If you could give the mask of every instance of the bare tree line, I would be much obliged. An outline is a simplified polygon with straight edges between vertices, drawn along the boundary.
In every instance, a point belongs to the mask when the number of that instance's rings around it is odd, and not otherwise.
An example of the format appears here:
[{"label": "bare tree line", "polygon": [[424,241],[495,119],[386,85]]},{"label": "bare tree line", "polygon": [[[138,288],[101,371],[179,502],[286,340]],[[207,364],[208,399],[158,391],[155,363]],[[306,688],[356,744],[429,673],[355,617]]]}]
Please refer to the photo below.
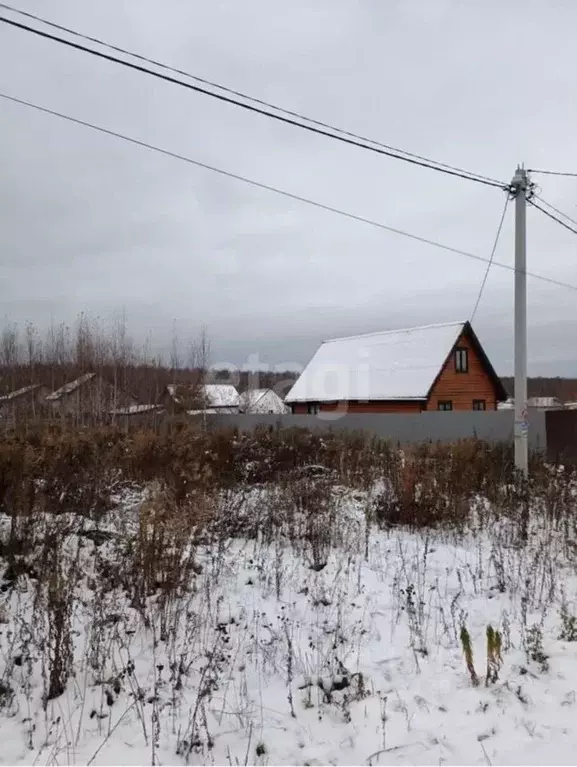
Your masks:
[{"label": "bare tree line", "polygon": [[142,403],[155,403],[169,383],[193,384],[198,382],[200,374],[208,368],[210,347],[206,331],[202,328],[197,337],[189,340],[183,350],[175,337],[168,360],[152,353],[150,338],[139,347],[129,335],[125,315],[118,317],[108,326],[82,313],[72,327],[63,323],[51,326],[43,334],[33,323],[27,323],[23,328],[15,323],[7,323],[0,334],[0,396],[32,384],[42,384],[52,391],[88,372],[98,374]]},{"label": "bare tree line", "polygon": [[116,389],[126,392],[140,403],[148,404],[157,402],[169,384],[196,387],[205,380],[232,383],[241,391],[251,388],[274,388],[280,396],[284,396],[296,378],[296,374],[289,372],[238,371],[233,374],[228,370],[210,370],[210,342],[206,329],[202,327],[196,336],[186,339],[180,338],[175,327],[168,353],[164,356],[153,353],[150,336],[142,345],[136,344],[128,331],[126,316],[121,314],[108,324],[82,313],[72,326],[63,323],[51,325],[44,333],[30,321],[22,327],[15,323],[7,322],[0,333],[0,397],[29,385],[40,384],[53,391],[87,373],[96,373],[111,383]]},{"label": "bare tree line", "polygon": [[[242,392],[249,388],[272,388],[283,398],[298,375],[290,371],[237,371],[210,369],[210,342],[206,330],[202,327],[194,338],[182,339],[174,328],[170,347],[164,356],[153,353],[151,337],[138,346],[129,334],[126,316],[120,313],[108,324],[82,313],[72,326],[65,323],[52,324],[45,332],[29,321],[23,326],[7,321],[0,333],[0,397],[29,385],[40,384],[53,391],[84,374],[92,372],[102,376],[116,388],[127,392],[139,402],[145,404],[156,403],[170,383],[195,386],[204,380],[231,382]],[[577,399],[577,379],[554,377],[539,377],[528,379],[529,396],[555,396],[564,401]],[[502,377],[503,382],[508,392],[512,395],[512,378]]]}]

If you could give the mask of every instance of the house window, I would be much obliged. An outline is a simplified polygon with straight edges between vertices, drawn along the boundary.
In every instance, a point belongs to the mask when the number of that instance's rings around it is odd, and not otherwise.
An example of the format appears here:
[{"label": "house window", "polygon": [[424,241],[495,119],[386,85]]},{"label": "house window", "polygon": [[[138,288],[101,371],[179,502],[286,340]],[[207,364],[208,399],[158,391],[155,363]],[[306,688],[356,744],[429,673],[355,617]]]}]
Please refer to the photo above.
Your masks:
[{"label": "house window", "polygon": [[452,405],[452,401],[439,401],[438,404],[438,410],[441,411],[452,411],[453,407]]},{"label": "house window", "polygon": [[314,415],[318,414],[320,411],[320,405],[317,403],[308,403],[307,412]]},{"label": "house window", "polygon": [[473,400],[473,408],[471,408],[475,411],[485,411],[486,409],[486,401],[484,400]]},{"label": "house window", "polygon": [[468,373],[468,350],[463,348],[459,348],[455,350],[455,369],[457,373]]}]

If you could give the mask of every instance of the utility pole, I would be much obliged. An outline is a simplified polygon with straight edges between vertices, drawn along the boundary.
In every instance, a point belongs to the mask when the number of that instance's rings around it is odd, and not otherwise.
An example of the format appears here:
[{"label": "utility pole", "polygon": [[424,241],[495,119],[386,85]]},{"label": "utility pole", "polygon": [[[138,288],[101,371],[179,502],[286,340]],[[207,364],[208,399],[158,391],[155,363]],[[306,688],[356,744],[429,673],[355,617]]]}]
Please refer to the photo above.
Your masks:
[{"label": "utility pole", "polygon": [[526,276],[526,203],[529,184],[526,169],[518,166],[511,185],[511,192],[515,199],[515,284],[514,307],[514,371],[515,375],[514,392],[515,407],[514,428],[514,450],[515,468],[526,478],[528,474],[528,421],[527,398],[527,299]]}]

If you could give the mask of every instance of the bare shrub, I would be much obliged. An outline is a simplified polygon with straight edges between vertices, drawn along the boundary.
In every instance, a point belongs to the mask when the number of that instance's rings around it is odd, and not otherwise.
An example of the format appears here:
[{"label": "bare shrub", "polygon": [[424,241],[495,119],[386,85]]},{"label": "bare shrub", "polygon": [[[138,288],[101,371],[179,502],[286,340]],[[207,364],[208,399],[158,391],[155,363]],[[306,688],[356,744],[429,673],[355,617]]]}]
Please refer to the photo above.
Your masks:
[{"label": "bare shrub", "polygon": [[411,529],[430,528],[442,526],[451,528],[458,532],[466,529],[471,525],[475,497],[481,495],[496,502],[503,483],[513,481],[513,472],[508,449],[474,440],[470,440],[451,445],[433,444],[424,444],[407,451],[401,457],[387,462],[388,474],[384,474],[382,491],[374,498],[373,512],[376,520],[383,527],[405,526]]},{"label": "bare shrub", "polygon": [[44,511],[55,514],[70,513],[83,515],[89,518],[96,519],[111,507],[110,496],[116,487],[119,476],[119,466],[122,449],[122,441],[119,434],[111,429],[88,431],[66,430],[50,435],[44,443],[37,469],[41,483],[41,491],[39,495]]},{"label": "bare shrub", "polygon": [[129,566],[123,568],[121,579],[135,606],[142,608],[147,597],[159,592],[174,599],[185,594],[199,566],[195,558],[197,534],[210,520],[213,512],[210,499],[198,492],[192,492],[178,502],[173,491],[155,482],[148,499],[140,507],[137,533],[134,540],[129,540],[125,558]]},{"label": "bare shrub", "polygon": [[66,538],[66,530],[57,523],[49,526],[46,530],[43,543],[39,570],[42,574],[37,583],[37,603],[40,610],[40,615],[44,615],[46,636],[45,677],[44,705],[63,694],[73,670],[73,645],[71,633],[71,622],[75,598],[74,593],[78,580],[78,569],[75,562],[68,561],[63,552],[63,542]]},{"label": "bare shrub", "polygon": [[565,599],[563,599],[560,606],[559,615],[561,622],[561,629],[559,633],[559,639],[563,641],[572,642],[577,642],[577,617],[569,611],[569,607]]},{"label": "bare shrub", "polygon": [[542,627],[538,624],[534,624],[525,632],[525,649],[528,660],[532,661],[538,664],[539,668],[542,673],[547,673],[549,669],[549,656],[544,652],[543,637],[543,632]]}]

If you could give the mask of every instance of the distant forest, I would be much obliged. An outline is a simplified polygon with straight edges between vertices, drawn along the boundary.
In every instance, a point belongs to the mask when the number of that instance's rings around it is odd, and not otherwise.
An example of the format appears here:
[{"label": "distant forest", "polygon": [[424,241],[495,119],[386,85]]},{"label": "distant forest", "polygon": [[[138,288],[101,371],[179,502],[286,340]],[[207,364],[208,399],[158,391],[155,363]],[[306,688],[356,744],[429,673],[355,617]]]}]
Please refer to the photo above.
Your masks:
[{"label": "distant forest", "polygon": [[136,345],[128,334],[124,318],[119,318],[109,326],[81,314],[73,327],[62,324],[53,326],[43,333],[29,322],[23,329],[14,324],[8,324],[0,332],[0,397],[32,384],[41,384],[53,391],[87,372],[97,373],[136,399],[139,403],[146,404],[157,402],[168,384],[195,385],[202,381],[210,383],[231,383],[241,392],[249,388],[274,388],[281,398],[287,394],[297,376],[292,372],[263,372],[216,370],[211,366],[210,342],[204,330],[200,331],[197,337],[184,340],[174,336],[171,349],[164,358],[150,352],[150,341],[141,346]]},{"label": "distant forest", "polygon": [[[547,377],[535,377],[528,379],[528,397],[535,397],[542,396],[555,397],[564,402],[569,401],[577,401],[577,379],[573,378]],[[502,377],[502,381],[509,396],[513,396],[514,388],[514,377]]]}]

